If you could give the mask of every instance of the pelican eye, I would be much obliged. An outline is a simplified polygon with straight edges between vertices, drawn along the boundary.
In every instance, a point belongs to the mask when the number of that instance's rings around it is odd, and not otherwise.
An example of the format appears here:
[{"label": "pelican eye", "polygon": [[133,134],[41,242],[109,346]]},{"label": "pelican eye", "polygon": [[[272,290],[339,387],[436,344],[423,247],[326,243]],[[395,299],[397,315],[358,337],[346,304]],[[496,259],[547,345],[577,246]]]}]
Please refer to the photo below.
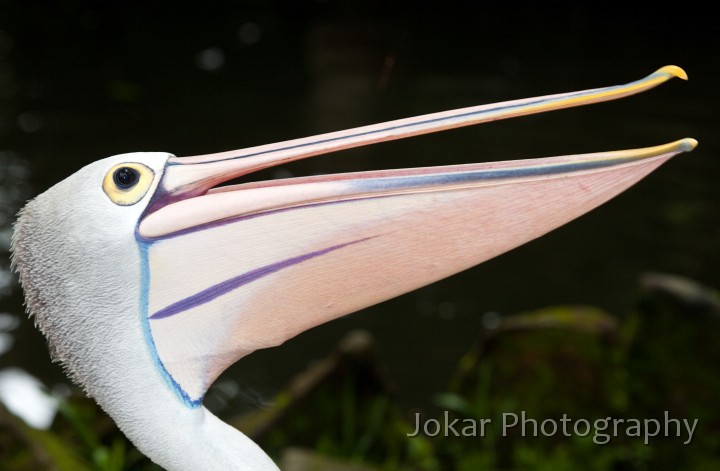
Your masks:
[{"label": "pelican eye", "polygon": [[148,167],[140,163],[124,163],[113,166],[107,173],[103,181],[103,190],[113,203],[122,206],[127,206],[135,204],[143,198],[149,189],[154,177],[154,172]]},{"label": "pelican eye", "polygon": [[138,171],[130,167],[121,167],[113,172],[113,179],[117,187],[121,189],[126,190],[134,186],[139,180],[140,175]]}]

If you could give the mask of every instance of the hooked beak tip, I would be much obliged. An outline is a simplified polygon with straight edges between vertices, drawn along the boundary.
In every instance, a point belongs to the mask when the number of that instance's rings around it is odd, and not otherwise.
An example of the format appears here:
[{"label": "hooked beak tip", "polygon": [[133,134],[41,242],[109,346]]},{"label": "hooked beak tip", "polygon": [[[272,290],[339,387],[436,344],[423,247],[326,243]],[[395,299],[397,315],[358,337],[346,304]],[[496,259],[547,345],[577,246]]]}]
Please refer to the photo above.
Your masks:
[{"label": "hooked beak tip", "polygon": [[669,65],[663,67],[659,69],[654,73],[659,74],[665,74],[682,79],[687,81],[688,77],[687,73],[680,67],[673,65]]}]

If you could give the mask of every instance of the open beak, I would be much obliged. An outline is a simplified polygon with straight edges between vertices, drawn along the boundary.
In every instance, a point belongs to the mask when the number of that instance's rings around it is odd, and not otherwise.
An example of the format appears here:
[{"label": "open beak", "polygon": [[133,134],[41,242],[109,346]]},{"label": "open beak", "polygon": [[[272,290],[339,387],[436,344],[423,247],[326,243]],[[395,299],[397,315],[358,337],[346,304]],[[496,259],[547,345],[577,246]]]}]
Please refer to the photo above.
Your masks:
[{"label": "open beak", "polygon": [[250,173],[297,160],[355,147],[498,120],[612,100],[648,90],[674,77],[687,80],[685,72],[677,66],[665,66],[645,78],[624,85],[524,99],[447,111],[283,142],[233,151],[189,157],[170,157],[153,202],[140,227],[140,234],[146,237],[162,237],[178,231],[214,222],[270,211],[317,203],[387,196],[410,192],[445,191],[512,179],[535,178],[545,175],[559,174],[615,165],[675,152],[690,151],[697,143],[691,139],[684,139],[667,145],[641,149],[534,160],[364,172],[270,181],[214,188],[217,185]]},{"label": "open beak", "polygon": [[591,210],[631,186],[675,154],[692,150],[697,142],[689,138],[649,148],[527,160],[314,176],[217,187],[222,183],[262,169],[329,152],[491,121],[611,100],[648,90],[674,77],[688,78],[680,67],[667,66],[640,80],[623,85],[454,110],[235,151],[191,157],[170,157],[151,202],[137,227],[145,248],[148,275],[147,314],[150,335],[161,366],[186,402],[197,405],[208,387],[227,366],[256,349],[276,345],[316,325],[423,286],[477,264],[535,238]]}]

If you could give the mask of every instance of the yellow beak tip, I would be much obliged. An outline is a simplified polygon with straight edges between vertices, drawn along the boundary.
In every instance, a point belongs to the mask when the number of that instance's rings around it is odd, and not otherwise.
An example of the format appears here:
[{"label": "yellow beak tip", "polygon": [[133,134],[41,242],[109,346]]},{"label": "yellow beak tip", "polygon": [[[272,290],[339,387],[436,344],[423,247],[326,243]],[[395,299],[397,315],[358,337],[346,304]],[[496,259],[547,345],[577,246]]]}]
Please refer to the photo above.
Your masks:
[{"label": "yellow beak tip", "polygon": [[669,65],[661,68],[656,71],[656,73],[668,74],[668,75],[679,78],[683,80],[688,80],[687,73],[681,68],[677,66],[673,65]]},{"label": "yellow beak tip", "polygon": [[686,138],[681,140],[680,147],[683,152],[689,152],[693,150],[698,145],[698,141],[696,139],[690,138]]}]

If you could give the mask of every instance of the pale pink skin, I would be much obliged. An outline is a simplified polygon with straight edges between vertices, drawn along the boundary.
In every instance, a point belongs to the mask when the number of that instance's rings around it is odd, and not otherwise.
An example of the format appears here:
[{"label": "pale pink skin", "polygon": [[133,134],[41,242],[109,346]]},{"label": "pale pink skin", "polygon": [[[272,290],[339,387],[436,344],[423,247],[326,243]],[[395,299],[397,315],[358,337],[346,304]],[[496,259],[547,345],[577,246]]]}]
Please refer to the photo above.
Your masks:
[{"label": "pale pink skin", "polygon": [[623,85],[454,110],[246,149],[192,157],[169,157],[153,200],[138,226],[139,237],[149,243],[147,254],[151,274],[148,299],[149,328],[161,363],[187,403],[199,404],[207,388],[230,364],[257,349],[277,345],[309,328],[433,282],[480,263],[543,234],[596,207],[632,185],[676,153],[692,149],[695,141],[685,140],[653,148],[526,160],[351,173],[264,181],[214,188],[217,184],[257,170],[329,152],[495,120],[609,100],[644,91],[677,76],[685,78],[683,71],[670,65],[641,80]]}]

